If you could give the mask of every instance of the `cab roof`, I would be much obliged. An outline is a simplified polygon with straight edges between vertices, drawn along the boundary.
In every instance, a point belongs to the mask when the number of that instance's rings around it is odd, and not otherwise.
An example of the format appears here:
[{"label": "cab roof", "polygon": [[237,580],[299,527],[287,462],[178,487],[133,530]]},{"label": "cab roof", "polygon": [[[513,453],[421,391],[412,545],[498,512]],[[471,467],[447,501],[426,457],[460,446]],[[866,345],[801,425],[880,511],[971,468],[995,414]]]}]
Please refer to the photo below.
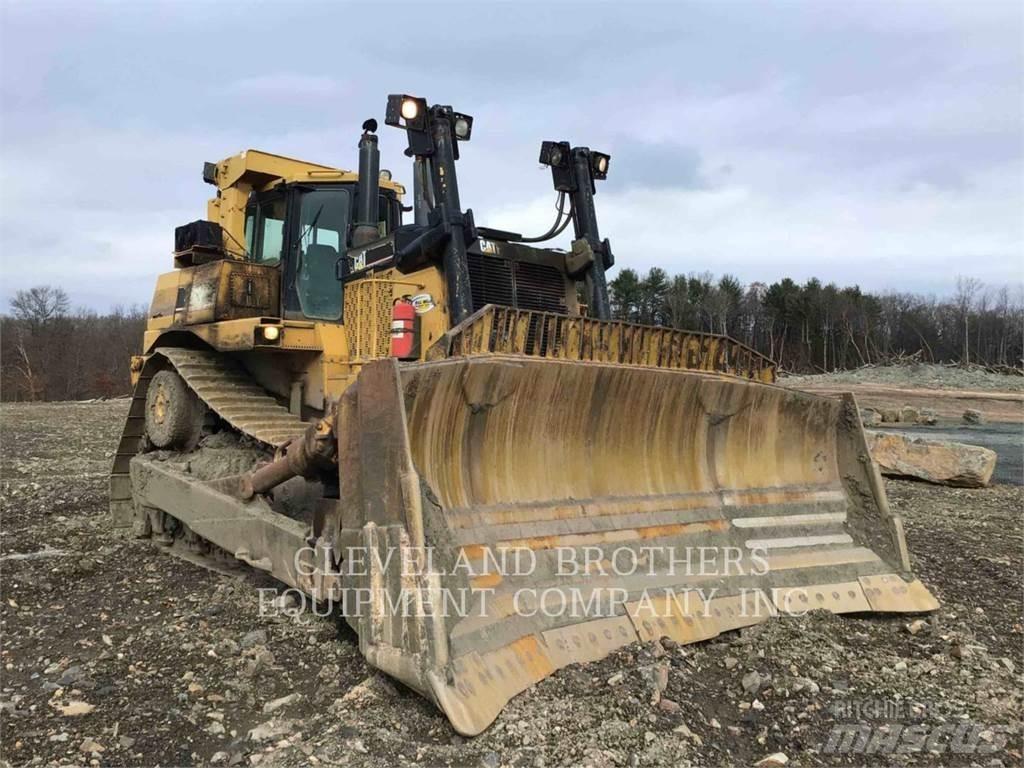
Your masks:
[{"label": "cab roof", "polygon": [[[247,149],[216,164],[216,186],[222,190],[243,185],[258,190],[281,181],[290,182],[343,182],[356,183],[359,175],[355,172],[252,149]],[[396,181],[380,179],[381,188],[391,190],[400,196],[405,193],[404,187]]]}]

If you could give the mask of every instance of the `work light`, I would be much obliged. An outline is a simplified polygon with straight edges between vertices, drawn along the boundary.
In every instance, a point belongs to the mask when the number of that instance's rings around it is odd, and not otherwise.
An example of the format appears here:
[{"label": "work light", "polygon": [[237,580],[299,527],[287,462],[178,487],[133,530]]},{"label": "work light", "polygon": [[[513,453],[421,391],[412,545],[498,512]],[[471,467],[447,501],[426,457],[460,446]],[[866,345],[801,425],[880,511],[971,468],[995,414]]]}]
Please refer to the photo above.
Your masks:
[{"label": "work light", "polygon": [[610,155],[592,151],[590,154],[591,166],[593,177],[600,180],[606,179],[610,160]]},{"label": "work light", "polygon": [[464,141],[468,141],[471,135],[473,119],[471,116],[459,113],[453,113],[453,131],[457,140]]},{"label": "work light", "polygon": [[548,165],[555,168],[561,168],[567,166],[571,150],[569,142],[542,141],[539,160],[541,164]]},{"label": "work light", "polygon": [[570,193],[576,191],[577,186],[572,167],[572,152],[571,145],[566,141],[557,142],[553,141],[543,141],[540,150],[539,162],[551,168],[554,185],[557,191]]},{"label": "work light", "polygon": [[390,126],[401,127],[414,130],[424,130],[427,125],[427,105],[425,99],[403,94],[393,94],[388,96],[388,100],[385,123]]}]

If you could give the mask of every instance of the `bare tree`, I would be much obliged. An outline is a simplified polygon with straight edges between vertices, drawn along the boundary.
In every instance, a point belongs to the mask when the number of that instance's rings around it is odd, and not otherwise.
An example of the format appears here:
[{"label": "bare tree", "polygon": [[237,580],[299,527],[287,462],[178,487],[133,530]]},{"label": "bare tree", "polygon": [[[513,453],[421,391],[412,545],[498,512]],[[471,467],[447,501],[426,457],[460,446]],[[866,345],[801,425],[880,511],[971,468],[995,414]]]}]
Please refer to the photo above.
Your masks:
[{"label": "bare tree", "polygon": [[50,320],[65,316],[70,308],[70,300],[66,292],[62,288],[46,285],[42,285],[23,290],[18,290],[11,302],[11,308],[16,318],[29,323],[34,328]]},{"label": "bare tree", "polygon": [[34,401],[40,396],[40,384],[33,368],[26,338],[27,334],[24,328],[17,328],[15,348],[17,355],[13,368],[21,379],[28,401]]},{"label": "bare tree", "polygon": [[959,275],[956,279],[956,286],[955,301],[963,327],[963,347],[962,362],[966,365],[970,360],[969,349],[970,345],[969,336],[969,320],[975,297],[982,288],[982,282],[977,279]]}]

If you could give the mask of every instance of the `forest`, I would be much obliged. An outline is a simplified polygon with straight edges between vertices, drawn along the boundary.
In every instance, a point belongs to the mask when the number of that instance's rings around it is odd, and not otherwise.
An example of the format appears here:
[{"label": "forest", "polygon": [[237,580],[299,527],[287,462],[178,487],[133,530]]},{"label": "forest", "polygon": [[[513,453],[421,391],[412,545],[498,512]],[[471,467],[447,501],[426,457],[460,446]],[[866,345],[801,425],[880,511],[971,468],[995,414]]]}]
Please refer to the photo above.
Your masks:
[{"label": "forest", "polygon": [[972,278],[957,277],[955,295],[944,299],[907,292],[888,291],[877,294],[811,279],[801,285],[787,277],[771,284],[756,282],[745,285],[728,274],[717,279],[710,273],[671,276],[661,268],[652,268],[643,277],[631,269],[621,269],[609,285],[613,314],[617,319],[730,335],[770,357],[784,371],[805,373],[835,371],[914,358],[923,362],[973,364],[996,368],[1020,368],[1024,351],[1024,286],[991,288]]},{"label": "forest", "polygon": [[[999,370],[1021,369],[1024,352],[1024,287],[991,287],[969,277],[957,277],[955,293],[945,298],[895,291],[873,293],[811,279],[801,285],[788,277],[768,285],[758,282],[745,285],[729,274],[716,278],[709,273],[671,275],[657,267],[642,275],[629,268],[620,270],[609,284],[614,318],[630,322],[652,324],[730,335],[769,356],[785,372],[822,372],[912,360],[957,364],[976,364]],[[90,309],[74,309],[65,289],[46,285],[16,292],[0,320],[0,398],[5,401],[55,401],[113,397],[129,394],[128,359],[140,350],[146,315],[144,306],[116,307],[103,314]]]}]

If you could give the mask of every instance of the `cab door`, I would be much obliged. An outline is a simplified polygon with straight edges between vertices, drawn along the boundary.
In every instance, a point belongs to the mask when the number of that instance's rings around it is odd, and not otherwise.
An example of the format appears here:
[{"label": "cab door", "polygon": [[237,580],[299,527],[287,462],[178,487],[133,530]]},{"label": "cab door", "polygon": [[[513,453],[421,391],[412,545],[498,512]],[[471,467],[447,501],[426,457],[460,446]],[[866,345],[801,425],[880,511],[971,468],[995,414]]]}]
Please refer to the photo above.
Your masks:
[{"label": "cab door", "polygon": [[288,214],[290,238],[289,252],[283,263],[283,309],[285,318],[302,318],[330,322],[340,322],[342,315],[342,288],[337,278],[337,263],[346,251],[350,227],[352,199],[348,185],[318,186],[295,185],[290,196]]}]

